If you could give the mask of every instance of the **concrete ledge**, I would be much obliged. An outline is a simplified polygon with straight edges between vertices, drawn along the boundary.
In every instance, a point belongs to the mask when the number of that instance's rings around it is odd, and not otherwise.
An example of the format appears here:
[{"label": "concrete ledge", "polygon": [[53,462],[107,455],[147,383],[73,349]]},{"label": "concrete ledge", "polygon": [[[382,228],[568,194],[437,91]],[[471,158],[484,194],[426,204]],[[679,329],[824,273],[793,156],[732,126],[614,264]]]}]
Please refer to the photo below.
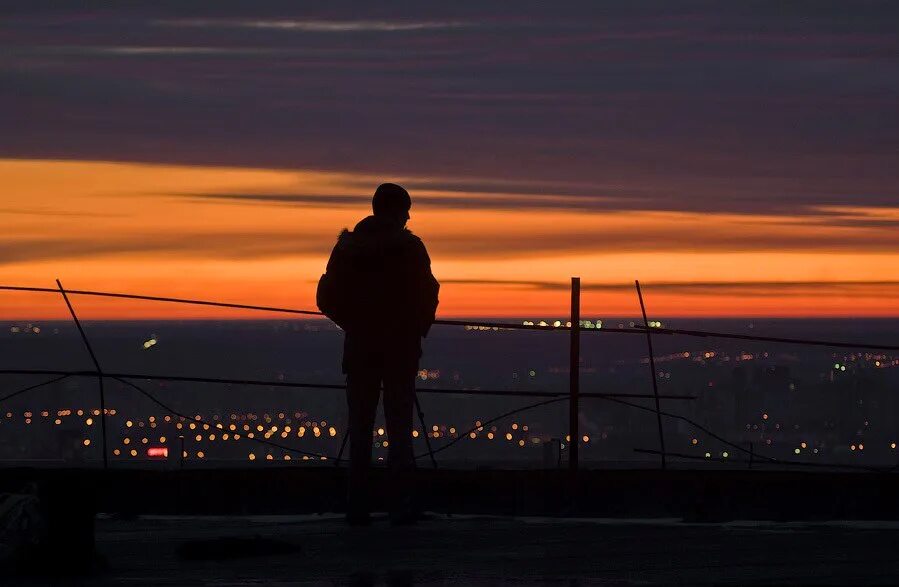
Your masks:
[{"label": "concrete ledge", "polygon": [[[421,507],[436,512],[517,515],[573,515],[620,518],[649,517],[674,517],[698,521],[715,521],[735,519],[780,520],[868,519],[899,520],[899,474],[774,471],[646,470],[593,470],[581,472],[574,493],[566,471],[486,471],[421,469],[418,475],[417,492]],[[74,531],[87,540],[87,521],[97,511],[129,514],[290,514],[340,512],[344,510],[345,470],[329,466],[307,467],[165,471],[130,470],[10,469],[3,471],[0,490],[9,492],[32,480],[38,483],[52,523],[68,541]],[[373,470],[373,508],[384,509],[386,470]]]}]

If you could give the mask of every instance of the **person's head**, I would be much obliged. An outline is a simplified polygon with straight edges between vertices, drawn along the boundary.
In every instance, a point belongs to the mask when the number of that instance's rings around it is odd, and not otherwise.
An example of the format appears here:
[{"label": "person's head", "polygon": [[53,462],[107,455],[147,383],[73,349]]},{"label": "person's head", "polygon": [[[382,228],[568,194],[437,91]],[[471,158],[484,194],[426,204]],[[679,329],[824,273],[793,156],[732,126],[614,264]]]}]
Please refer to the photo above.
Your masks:
[{"label": "person's head", "polygon": [[391,221],[396,223],[401,227],[405,225],[406,221],[410,218],[409,213],[411,206],[411,199],[407,191],[399,185],[391,183],[385,183],[378,186],[372,200],[372,206],[374,215]]}]

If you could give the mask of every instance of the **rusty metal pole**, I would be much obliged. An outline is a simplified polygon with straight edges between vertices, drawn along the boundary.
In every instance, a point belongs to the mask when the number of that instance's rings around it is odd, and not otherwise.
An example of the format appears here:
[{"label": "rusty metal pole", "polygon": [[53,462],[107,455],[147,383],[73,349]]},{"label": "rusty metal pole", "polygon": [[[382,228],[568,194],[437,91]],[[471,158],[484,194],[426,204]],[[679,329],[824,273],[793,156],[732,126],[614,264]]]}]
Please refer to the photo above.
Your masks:
[{"label": "rusty metal pole", "polygon": [[569,470],[573,476],[577,473],[579,464],[579,380],[580,304],[580,277],[571,277],[570,336],[570,346],[569,411]]},{"label": "rusty metal pole", "polygon": [[666,470],[666,456],[665,443],[658,390],[657,375],[655,368],[653,352],[651,331],[645,308],[644,302],[640,286],[639,281],[635,280],[636,288],[643,318],[647,341],[649,357],[649,364],[655,401],[655,410],[657,417],[661,462],[661,468]]}]

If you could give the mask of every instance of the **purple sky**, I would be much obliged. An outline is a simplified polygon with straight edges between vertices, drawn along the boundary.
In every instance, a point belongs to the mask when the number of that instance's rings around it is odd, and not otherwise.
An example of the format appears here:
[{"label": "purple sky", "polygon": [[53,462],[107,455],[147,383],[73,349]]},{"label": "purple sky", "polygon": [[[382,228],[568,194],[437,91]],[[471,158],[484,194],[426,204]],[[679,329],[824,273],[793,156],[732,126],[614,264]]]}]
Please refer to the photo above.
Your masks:
[{"label": "purple sky", "polygon": [[802,215],[816,205],[897,206],[899,191],[899,4],[888,2],[607,3],[487,2],[418,3],[182,2],[75,3],[79,8],[54,9],[63,2],[4,3],[0,31],[0,156],[115,160],[329,169],[460,179],[435,186],[442,189],[514,191],[524,196],[512,205],[529,205],[526,194],[549,191],[583,197],[586,208],[722,211]]}]

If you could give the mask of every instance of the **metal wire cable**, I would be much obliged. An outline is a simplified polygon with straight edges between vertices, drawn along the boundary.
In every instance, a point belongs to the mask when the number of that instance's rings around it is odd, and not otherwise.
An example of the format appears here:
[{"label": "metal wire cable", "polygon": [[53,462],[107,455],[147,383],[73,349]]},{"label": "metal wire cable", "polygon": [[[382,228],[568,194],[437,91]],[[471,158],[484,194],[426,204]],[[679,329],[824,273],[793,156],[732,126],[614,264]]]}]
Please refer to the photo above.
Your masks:
[{"label": "metal wire cable", "polygon": [[[751,451],[720,436],[691,419],[684,416],[664,411],[658,411],[660,415],[684,421],[714,439],[741,452],[749,455],[754,459],[759,459],[763,462],[780,465],[794,465],[807,466],[803,462],[795,461],[787,461],[768,456],[755,451]],[[616,398],[596,398],[602,399],[653,413],[658,413],[654,409]],[[864,469],[871,472],[887,472],[899,468],[899,466],[889,469],[885,469],[860,465],[849,465],[848,468]],[[808,466],[833,467],[842,467],[842,465],[821,463],[812,463]],[[637,452],[643,452],[655,454],[660,454],[661,451],[651,451],[647,449],[633,449]],[[665,452],[666,455],[681,456],[677,453]],[[690,458],[704,458],[694,456]]]},{"label": "metal wire cable", "polygon": [[[761,342],[766,342],[812,346],[824,346],[828,347],[875,350],[899,350],[899,345],[882,345],[862,343],[853,343],[781,337],[760,336],[695,330],[652,327],[650,331],[654,334],[681,335],[706,338],[720,338]],[[634,329],[645,331],[646,327],[638,326]]]},{"label": "metal wire cable", "polygon": [[[161,401],[152,394],[136,384],[125,379],[110,375],[106,375],[109,377],[131,387],[168,412],[188,421],[209,425],[210,427],[215,428],[215,424],[195,417],[191,417],[181,413]],[[266,439],[261,439],[244,435],[243,437],[261,444],[267,445],[304,455],[321,458],[335,458],[328,455],[310,452],[273,442]]]},{"label": "metal wire cable", "polygon": [[751,451],[729,441],[687,417],[677,414],[675,414],[661,410],[657,412],[655,409],[644,406],[616,398],[598,398],[632,407],[641,410],[684,421],[718,441],[737,450],[754,456],[770,462],[777,462],[777,459],[770,457]]},{"label": "metal wire cable", "polygon": [[[189,382],[281,387],[316,389],[346,389],[346,384],[334,384],[221,378],[126,373],[111,373],[103,372],[104,376],[132,379],[141,379]],[[422,393],[525,397],[556,397],[567,396],[566,392],[524,391],[496,390],[474,390],[446,388],[422,388],[415,391]],[[98,371],[85,370],[73,371],[34,369],[0,369],[0,374],[29,375],[41,375],[98,376]],[[653,398],[652,394],[626,393],[599,393],[590,392],[580,394],[585,397],[624,397],[636,399]],[[673,395],[660,395],[661,399],[692,400],[697,396],[672,394]]]},{"label": "metal wire cable", "polygon": [[[749,455],[754,459],[759,459],[764,462],[780,465],[799,465],[804,466],[800,461],[787,461],[768,456],[757,452],[753,450],[751,451],[720,436],[691,419],[684,416],[663,411],[659,411],[661,415],[683,421],[723,444]],[[598,398],[613,402],[618,403],[649,412],[656,413],[654,409],[616,398]],[[868,467],[861,465],[849,467],[854,468],[862,469],[873,472],[886,472],[893,469],[884,469],[873,467]],[[843,465],[818,463],[810,465],[825,467],[829,466],[834,467],[839,467]],[[676,456],[676,453],[665,453]],[[646,452],[642,448],[640,452]]]},{"label": "metal wire cable", "polygon": [[19,395],[62,380],[69,378],[72,374],[64,374],[59,377],[54,378],[40,383],[23,388],[2,397],[0,397],[0,404]]},{"label": "metal wire cable", "polygon": [[[654,327],[652,331],[662,334],[720,338],[764,342],[877,350],[899,350],[899,346],[840,342],[793,338],[759,336],[694,330],[659,328]],[[310,315],[322,315],[316,311],[179,298],[116,293],[87,290],[65,290],[70,294],[145,300]],[[126,377],[187,381],[294,387],[344,389],[344,385],[254,381],[250,380],[147,376],[123,374],[110,374],[109,376],[136,389],[164,408],[184,418],[189,418],[171,410],[137,385],[127,381]],[[780,464],[785,462],[750,451],[721,437],[686,417],[624,401],[619,397],[644,397],[637,394],[581,394],[585,396],[610,401],[684,421],[718,441],[737,450],[767,462]],[[436,324],[455,325],[474,325],[492,328],[546,330],[571,330],[566,325],[548,326],[492,322],[437,320]],[[517,392],[486,390],[478,393],[485,395],[523,395],[553,397],[554,399],[541,402],[517,409],[487,421],[489,423],[522,411],[569,398],[561,394],[548,394],[544,392]],[[30,370],[5,370],[0,373],[60,374],[58,378],[25,388],[0,399],[2,401],[73,375],[84,375],[103,376],[98,369],[94,372],[73,372]],[[634,328],[584,329],[588,332],[627,333],[646,333],[648,328],[641,326]],[[0,290],[59,293],[59,289],[13,286],[0,286]],[[310,453],[265,440],[252,438],[258,442],[307,455],[321,457],[326,455]],[[477,426],[458,438],[434,451],[434,453],[447,449],[479,428]],[[469,390],[422,389],[421,392],[442,393],[473,393]],[[681,396],[676,399],[694,399],[688,396]]]},{"label": "metal wire cable", "polygon": [[[432,450],[430,454],[436,454],[449,448],[467,437],[472,433],[494,422],[515,414],[521,412],[557,402],[569,400],[568,396],[560,397],[531,404],[515,409],[483,422],[480,426],[473,427],[450,442],[442,446]],[[428,455],[430,453],[423,453],[414,457],[417,459]],[[423,433],[427,434],[426,429]]]},{"label": "metal wire cable", "polygon": [[[164,302],[242,309],[306,315],[323,315],[321,312],[288,308],[253,305],[171,297],[130,294],[84,290],[66,289],[67,294],[82,295]],[[7,286],[0,286],[0,290],[48,293],[59,293],[58,289],[35,287]]]},{"label": "metal wire cable", "polygon": [[[824,346],[838,348],[899,351],[899,345],[888,345],[796,338],[771,337],[697,330],[675,329],[652,327],[653,333],[708,338],[715,338],[816,346]],[[322,312],[289,308],[232,303],[193,299],[104,292],[89,290],[65,290],[70,294],[187,304],[316,316],[322,316]],[[548,331],[559,330],[564,331],[571,329],[563,324],[559,326],[548,325],[544,326],[499,322],[467,321],[438,319],[433,323],[445,325],[476,326],[514,330],[539,330]],[[632,328],[583,328],[580,332],[591,333],[612,333],[645,334],[645,327],[636,326]],[[49,288],[0,285],[0,291],[16,291],[50,293],[59,293],[58,289]]]},{"label": "metal wire cable", "polygon": [[[884,473],[889,472],[893,469],[885,469],[861,465],[826,463],[820,463],[786,460],[778,460],[775,462],[766,464],[774,464],[784,466],[794,466],[824,468],[841,468],[855,470],[863,470],[869,472]],[[741,463],[743,464],[756,463],[756,460],[734,458],[706,457],[675,452],[665,452],[666,455],[684,459],[710,461],[725,463]],[[654,454],[658,455],[661,451],[650,449],[644,449],[634,448],[634,452],[646,454]]]},{"label": "metal wire cable", "polygon": [[[748,449],[729,441],[687,417],[661,410],[661,416],[677,419],[685,422],[725,445],[767,463],[777,465],[842,468],[863,470],[871,472],[893,472],[899,469],[899,465],[885,469],[860,465],[819,463],[807,463],[799,461],[787,461],[770,457]],[[546,405],[568,400],[568,396],[560,396],[517,408],[485,421],[479,426],[475,426],[443,446],[434,449],[431,454],[436,454],[445,450],[468,437],[471,433],[492,423],[518,413]],[[58,377],[23,388],[0,398],[0,403],[17,396],[64,379],[74,376],[98,376],[94,371],[72,372],[33,370],[0,370],[0,375],[8,372],[32,374],[63,373]],[[144,378],[139,375],[106,374],[104,375],[131,387],[168,412],[188,421],[197,422],[215,427],[215,424],[181,413],[164,403],[141,387],[126,379],[126,377]],[[323,457],[333,459],[338,462],[343,459],[319,453],[308,452],[265,439],[246,438],[255,442],[288,451],[319,458]],[[597,399],[609,401],[656,414],[655,409],[623,400],[610,394],[581,394]],[[666,455],[684,458],[707,460],[703,457],[666,451]],[[656,455],[660,452],[647,449],[633,449],[638,452]],[[429,452],[415,455],[415,459],[428,456]],[[729,462],[747,462],[749,461],[729,458]],[[199,378],[189,378],[194,381]],[[427,434],[427,430],[422,431]]]}]

